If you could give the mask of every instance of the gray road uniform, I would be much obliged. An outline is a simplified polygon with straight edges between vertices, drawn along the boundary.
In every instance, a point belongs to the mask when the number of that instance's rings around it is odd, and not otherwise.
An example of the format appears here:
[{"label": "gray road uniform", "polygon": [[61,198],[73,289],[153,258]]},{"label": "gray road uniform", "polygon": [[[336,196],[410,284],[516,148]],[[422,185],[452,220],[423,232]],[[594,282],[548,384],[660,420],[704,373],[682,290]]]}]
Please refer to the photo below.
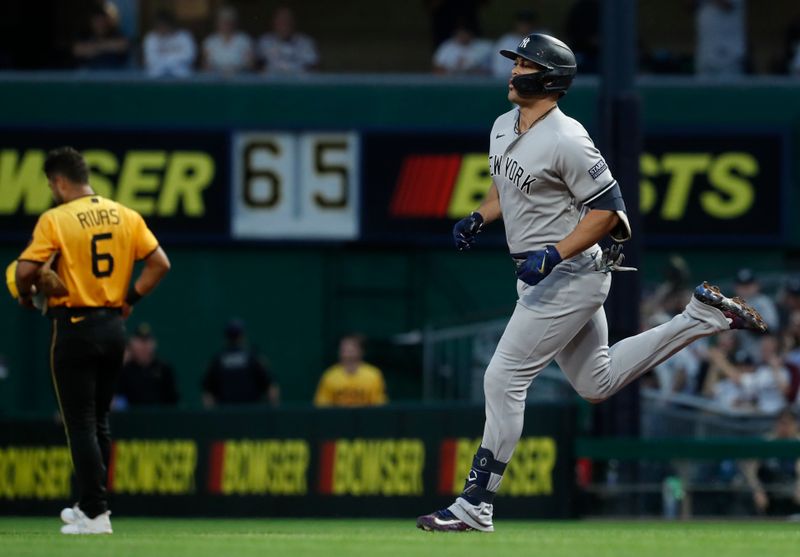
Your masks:
[{"label": "gray road uniform", "polygon": [[[527,390],[540,371],[554,359],[577,392],[588,401],[601,402],[692,341],[730,328],[724,313],[693,298],[683,313],[657,327],[608,347],[608,330],[603,305],[611,285],[611,273],[597,271],[594,258],[601,254],[597,245],[555,266],[552,272],[534,287],[518,280],[518,303],[485,373],[486,422],[483,438],[463,493],[449,509],[460,520],[479,530],[492,531],[492,499],[521,434]],[[571,233],[594,200],[618,187],[606,164],[581,124],[555,108],[523,134],[516,133],[519,110],[515,109],[497,118],[491,133],[489,164],[491,174],[498,191],[510,254],[523,260],[525,253],[556,244]],[[611,235],[620,242],[631,236],[623,205],[619,204],[620,225]]]}]

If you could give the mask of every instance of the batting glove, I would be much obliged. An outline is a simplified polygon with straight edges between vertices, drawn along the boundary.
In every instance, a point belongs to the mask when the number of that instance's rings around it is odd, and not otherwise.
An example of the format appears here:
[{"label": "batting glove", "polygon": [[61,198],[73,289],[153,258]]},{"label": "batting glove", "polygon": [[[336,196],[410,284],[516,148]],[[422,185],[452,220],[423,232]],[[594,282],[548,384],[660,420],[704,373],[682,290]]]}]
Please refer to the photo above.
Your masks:
[{"label": "batting glove", "polygon": [[622,252],[622,245],[617,243],[611,247],[603,250],[601,256],[598,258],[596,253],[592,255],[595,266],[595,270],[606,274],[613,271],[637,271],[638,269],[634,267],[628,267],[622,266],[625,256]]},{"label": "batting glove", "polygon": [[474,211],[469,216],[462,219],[456,223],[453,229],[453,235],[456,247],[460,251],[469,249],[474,242],[478,233],[481,231],[484,220],[480,212]]},{"label": "batting glove", "polygon": [[554,245],[547,245],[545,249],[530,253],[523,264],[516,271],[517,277],[524,282],[530,285],[535,285],[548,276],[555,266],[563,260]]}]

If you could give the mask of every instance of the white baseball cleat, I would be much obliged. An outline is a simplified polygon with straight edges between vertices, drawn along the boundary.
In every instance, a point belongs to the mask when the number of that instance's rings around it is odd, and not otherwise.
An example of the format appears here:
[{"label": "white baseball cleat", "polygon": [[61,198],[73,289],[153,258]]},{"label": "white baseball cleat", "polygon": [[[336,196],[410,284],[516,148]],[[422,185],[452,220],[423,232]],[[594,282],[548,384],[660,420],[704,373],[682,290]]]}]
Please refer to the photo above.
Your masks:
[{"label": "white baseball cleat", "polygon": [[[75,514],[76,520],[72,523],[67,524],[61,528],[61,534],[109,534],[113,533],[110,520],[110,510],[93,518],[87,517],[79,508],[75,507],[71,509]],[[62,520],[64,514],[62,510]]]},{"label": "white baseball cleat", "polygon": [[76,523],[82,513],[76,503],[73,507],[69,508],[65,508],[61,510],[60,516],[61,520],[66,524],[71,524]]}]

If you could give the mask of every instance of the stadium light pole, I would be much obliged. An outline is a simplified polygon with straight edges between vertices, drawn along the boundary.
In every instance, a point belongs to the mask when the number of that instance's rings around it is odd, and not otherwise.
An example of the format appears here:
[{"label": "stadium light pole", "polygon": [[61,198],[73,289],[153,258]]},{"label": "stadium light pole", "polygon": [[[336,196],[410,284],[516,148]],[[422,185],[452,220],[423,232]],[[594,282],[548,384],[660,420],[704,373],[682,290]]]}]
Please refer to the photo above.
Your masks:
[{"label": "stadium light pole", "polygon": [[[641,147],[641,134],[640,100],[635,84],[638,57],[637,0],[601,0],[601,28],[599,106],[599,137],[601,149],[623,192],[633,233],[631,240],[625,243],[626,262],[638,267],[641,259],[642,235],[641,219],[639,213],[639,159]],[[606,304],[609,320],[610,342],[636,334],[639,330],[640,273],[614,273],[611,293]],[[625,389],[607,402],[597,407],[595,421],[597,432],[606,435],[639,435],[639,405],[638,386],[634,385]]]}]

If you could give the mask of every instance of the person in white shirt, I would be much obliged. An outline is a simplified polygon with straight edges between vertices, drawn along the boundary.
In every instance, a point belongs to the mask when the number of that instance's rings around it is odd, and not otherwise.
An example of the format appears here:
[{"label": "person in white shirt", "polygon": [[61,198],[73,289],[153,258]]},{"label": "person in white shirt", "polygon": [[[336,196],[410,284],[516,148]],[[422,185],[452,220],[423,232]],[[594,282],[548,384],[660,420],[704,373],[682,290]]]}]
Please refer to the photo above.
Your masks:
[{"label": "person in white shirt", "polygon": [[708,365],[702,390],[704,396],[711,399],[725,409],[730,410],[745,406],[747,402],[740,378],[744,375],[752,372],[754,368],[753,361],[747,353],[737,349],[737,337],[729,333],[725,332],[718,336],[717,344],[708,348],[706,355],[708,361]]},{"label": "person in white shirt", "polygon": [[237,29],[237,13],[233,8],[225,7],[220,10],[217,20],[217,31],[205,39],[203,43],[203,66],[204,70],[216,73],[229,74],[241,73],[251,70],[254,64],[254,55],[252,41],[247,34]]},{"label": "person in white shirt", "polygon": [[433,58],[434,73],[445,74],[490,74],[490,58],[493,51],[491,42],[483,39],[476,38],[473,32],[467,27],[462,25],[457,28],[452,38],[442,43],[436,51]]},{"label": "person in white shirt", "polygon": [[[528,10],[522,10],[517,13],[515,17],[513,29],[499,38],[494,44],[494,50],[498,52],[502,50],[514,50],[522,38],[536,31],[546,33],[548,32],[541,29],[537,29],[537,17],[534,11]],[[492,74],[496,77],[501,77],[507,79],[514,65],[514,61],[502,56],[494,56],[492,59]]]},{"label": "person in white shirt", "polygon": [[[754,271],[748,268],[741,268],[736,274],[734,288],[736,296],[746,299],[750,305],[758,311],[771,331],[777,331],[780,327],[779,313],[773,300],[762,292],[760,283]],[[756,362],[761,362],[760,336],[745,332],[740,335],[740,340],[743,349],[747,351]]]},{"label": "person in white shirt", "polygon": [[273,17],[272,31],[261,36],[257,44],[257,56],[263,64],[265,73],[272,74],[293,74],[304,73],[315,69],[319,62],[319,56],[314,40],[309,36],[296,31],[295,18],[291,9],[287,7],[281,7],[276,10]]},{"label": "person in white shirt", "polygon": [[771,414],[781,411],[787,404],[786,396],[789,388],[790,375],[779,352],[779,342],[777,337],[769,335],[762,338],[761,343],[761,358],[764,363],[756,368],[755,372],[743,375],[741,379],[742,388],[755,405],[758,411]]},{"label": "person in white shirt", "polygon": [[188,31],[178,29],[173,15],[167,12],[161,12],[156,17],[155,28],[145,35],[143,46],[144,64],[147,74],[152,77],[186,77],[192,74],[197,51],[194,39]]},{"label": "person in white shirt", "polygon": [[695,59],[696,74],[705,76],[726,77],[744,74],[746,47],[746,0],[699,0],[696,15],[696,33],[697,37]]},{"label": "person in white shirt", "polygon": [[787,73],[796,77],[800,77],[800,17],[797,17],[790,25],[787,31],[786,38],[786,69]]}]

